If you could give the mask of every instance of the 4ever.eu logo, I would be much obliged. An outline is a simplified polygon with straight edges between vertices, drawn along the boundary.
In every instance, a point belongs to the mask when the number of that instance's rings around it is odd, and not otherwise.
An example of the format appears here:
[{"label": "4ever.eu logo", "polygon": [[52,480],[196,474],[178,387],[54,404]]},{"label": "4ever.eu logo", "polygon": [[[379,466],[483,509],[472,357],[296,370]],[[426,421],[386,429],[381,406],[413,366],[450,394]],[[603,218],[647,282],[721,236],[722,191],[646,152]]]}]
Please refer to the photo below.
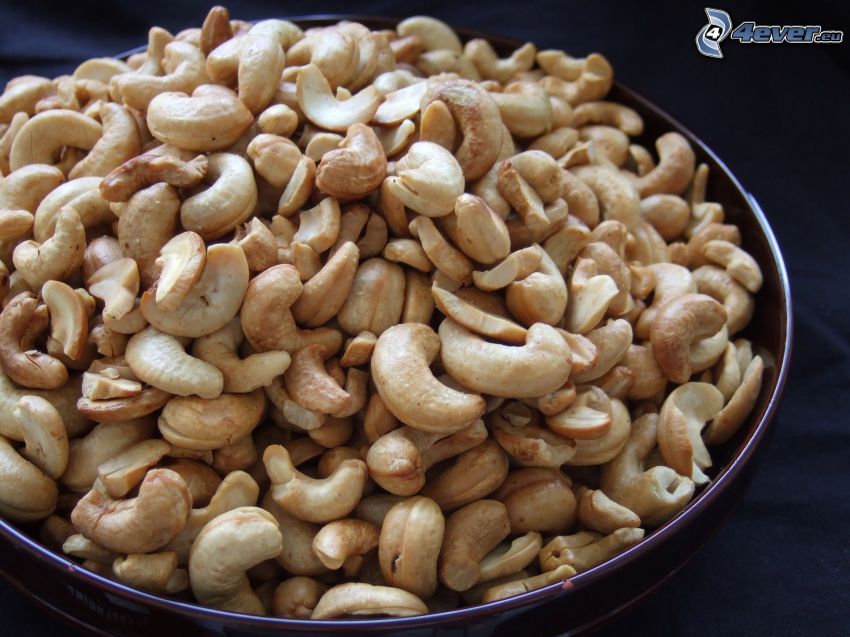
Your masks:
[{"label": "4ever.eu logo", "polygon": [[712,8],[704,8],[709,22],[699,30],[695,39],[698,51],[705,56],[715,58],[724,58],[719,44],[728,38],[743,44],[837,44],[843,41],[843,31],[835,30],[825,30],[819,25],[758,25],[753,21],[745,21],[733,30],[731,17],[726,11]]}]

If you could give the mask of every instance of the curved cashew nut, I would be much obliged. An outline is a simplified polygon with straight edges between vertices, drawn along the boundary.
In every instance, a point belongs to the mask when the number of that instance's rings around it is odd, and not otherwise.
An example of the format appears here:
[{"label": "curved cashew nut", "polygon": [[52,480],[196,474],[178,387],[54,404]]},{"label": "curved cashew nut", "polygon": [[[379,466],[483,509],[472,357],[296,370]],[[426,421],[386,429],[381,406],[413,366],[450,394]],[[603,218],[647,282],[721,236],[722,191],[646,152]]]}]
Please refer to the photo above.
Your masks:
[{"label": "curved cashew nut", "polygon": [[601,395],[602,390],[598,388],[592,390],[595,394],[594,398],[602,398],[602,400],[589,401],[595,408],[599,407],[603,411],[609,411],[608,404],[610,402],[610,409],[611,423],[607,433],[597,438],[576,440],[576,449],[572,457],[565,462],[570,466],[579,466],[598,465],[609,461],[618,455],[627,441],[631,426],[631,419],[627,408],[620,400]]},{"label": "curved cashew nut", "polygon": [[657,230],[664,240],[670,242],[681,236],[687,228],[690,218],[690,208],[685,200],[678,196],[669,194],[655,194],[641,199],[640,205],[643,218],[647,221]]},{"label": "curved cashew nut", "polygon": [[162,247],[171,239],[176,225],[181,201],[175,187],[164,183],[158,183],[136,193],[124,204],[117,204],[121,209],[116,231],[123,256],[135,259],[138,265],[142,286],[146,288],[153,284],[157,278],[159,271],[156,260]]},{"label": "curved cashew nut", "polygon": [[50,79],[33,75],[25,75],[13,79],[5,85],[5,89],[0,97],[0,123],[8,123],[16,113],[23,112],[30,115],[35,112],[35,105],[39,100],[53,92],[54,86]]},{"label": "curved cashew nut", "polygon": [[764,363],[761,356],[755,356],[744,370],[741,382],[732,395],[725,406],[716,415],[706,430],[703,437],[707,444],[721,444],[728,441],[740,427],[755,405],[761,386],[764,367]]},{"label": "curved cashew nut", "polygon": [[606,535],[612,533],[621,528],[636,528],[640,526],[641,520],[634,512],[610,499],[602,489],[592,489],[582,486],[576,492],[578,503],[578,518],[581,524],[589,529]]},{"label": "curved cashew nut", "polygon": [[592,330],[586,334],[586,338],[596,347],[598,354],[595,364],[591,369],[573,374],[570,379],[577,383],[584,383],[598,379],[619,363],[628,348],[632,343],[633,333],[631,325],[624,319],[612,320],[609,324]]},{"label": "curved cashew nut", "polygon": [[455,433],[481,417],[486,407],[484,399],[478,395],[459,392],[440,383],[429,369],[430,364],[439,352],[441,339],[426,325],[414,323],[396,325],[383,332],[376,343],[371,362],[373,380],[384,403],[395,416],[413,428],[436,433]]},{"label": "curved cashew nut", "polygon": [[422,45],[427,51],[440,50],[447,50],[458,54],[462,53],[462,45],[457,35],[447,24],[437,19],[426,16],[414,16],[401,21],[396,28],[396,32],[401,38],[415,36],[421,39]]},{"label": "curved cashew nut", "polygon": [[17,133],[12,144],[9,162],[12,171],[30,164],[43,164],[52,165],[59,151],[64,147],[69,147],[90,150],[102,136],[102,126],[95,120],[75,111],[64,109],[53,109],[38,114],[28,120]]},{"label": "curved cashew nut", "polygon": [[523,279],[511,283],[507,286],[506,297],[507,305],[512,315],[525,325],[530,326],[535,323],[556,324],[561,320],[567,307],[568,297],[567,286],[559,269],[547,252],[539,247],[535,246],[540,252],[540,262],[535,271]]},{"label": "curved cashew nut", "polygon": [[439,506],[432,500],[426,497],[416,496],[397,503],[388,510],[383,520],[378,547],[381,572],[387,583],[410,592],[424,599],[432,597],[438,587],[437,566],[445,528],[445,520]]},{"label": "curved cashew nut", "polygon": [[522,81],[515,81],[506,85],[502,91],[492,93],[491,97],[497,105],[503,123],[514,136],[521,138],[533,138],[549,132],[552,127],[553,119],[553,113],[550,99],[543,87],[534,82]]},{"label": "curved cashew nut", "polygon": [[530,326],[525,346],[517,347],[486,342],[450,319],[444,319],[439,328],[441,347],[441,360],[449,374],[464,386],[488,394],[500,396],[529,397],[539,396],[558,389],[565,383],[570,372],[572,356],[569,346],[555,329],[545,324],[537,323]]},{"label": "curved cashew nut", "polygon": [[693,495],[695,487],[691,479],[680,475],[671,467],[660,465],[644,470],[646,459],[657,445],[657,424],[660,417],[656,414],[647,414],[635,420],[629,439],[618,456],[602,466],[600,485],[602,490],[613,500],[629,509],[639,516],[643,524],[649,526],[659,526],[684,507]]},{"label": "curved cashew nut", "polygon": [[132,157],[109,172],[100,183],[99,190],[103,199],[113,202],[125,202],[135,193],[156,183],[163,182],[178,188],[190,188],[198,184],[205,176],[208,166],[208,158],[202,154],[187,162],[170,155],[156,155],[148,153]]},{"label": "curved cashew nut", "polygon": [[205,180],[212,183],[209,188],[183,201],[180,211],[180,220],[185,229],[196,232],[205,239],[215,239],[229,232],[246,220],[255,209],[257,202],[257,189],[252,168],[248,162],[240,156],[232,153],[217,153],[209,156]]},{"label": "curved cashew nut", "polygon": [[238,318],[234,318],[226,326],[211,334],[195,339],[192,350],[192,355],[213,365],[221,371],[224,379],[223,391],[233,393],[246,393],[270,384],[277,377],[284,373],[291,363],[290,355],[285,352],[269,352],[253,354],[242,360],[237,353],[245,338]]},{"label": "curved cashew nut", "polygon": [[299,70],[296,82],[297,101],[300,108],[306,118],[315,125],[326,130],[343,132],[356,123],[366,124],[374,115],[383,98],[374,86],[368,86],[347,100],[341,101],[335,97],[328,81],[319,67],[314,64],[308,64]]},{"label": "curved cashew nut", "polygon": [[617,127],[626,134],[633,137],[640,136],[643,131],[643,122],[641,116],[632,109],[616,102],[600,101],[590,101],[577,105],[573,111],[573,118],[570,125],[574,128],[579,128],[587,124],[602,124]]},{"label": "curved cashew nut", "polygon": [[223,150],[236,142],[254,120],[251,113],[235,94],[223,87],[215,85],[202,85],[194,89],[191,97],[184,92],[169,92],[161,93],[152,99],[148,107],[146,121],[151,134],[159,141],[181,149],[199,152]]},{"label": "curved cashew nut", "polygon": [[491,95],[475,82],[461,79],[451,79],[432,86],[422,99],[420,111],[424,113],[431,103],[439,100],[447,106],[462,136],[462,141],[455,152],[455,156],[466,180],[472,182],[484,176],[496,162],[502,147],[502,134],[501,117],[498,106]]},{"label": "curved cashew nut", "polygon": [[[512,534],[522,534],[556,532],[561,529],[569,528],[574,524],[576,513],[576,500],[572,490],[570,479],[556,468],[530,467],[511,471],[492,497],[502,502],[507,508]],[[488,565],[482,562],[482,568]]]},{"label": "curved cashew nut", "polygon": [[274,614],[278,617],[301,619],[310,619],[315,607],[322,596],[328,590],[327,586],[310,577],[296,576],[285,580],[278,585],[274,592],[272,607]]},{"label": "curved cashew nut", "polygon": [[246,572],[250,568],[279,554],[282,546],[282,535],[275,518],[269,513],[259,507],[239,507],[218,516],[206,525],[193,544],[189,564],[190,581],[193,593],[200,603],[224,610],[261,615],[266,613],[264,605],[251,588]]},{"label": "curved cashew nut", "polygon": [[[209,522],[228,511],[241,507],[248,507],[256,504],[259,496],[259,487],[250,475],[242,471],[237,470],[230,473],[216,485],[207,505],[202,508],[194,508],[190,511],[188,520],[182,531],[164,547],[164,550],[175,552],[178,558],[178,563],[183,565],[188,563],[192,545],[202,530]],[[170,465],[170,470],[177,472],[177,465]],[[218,477],[214,470],[203,464],[210,471]],[[197,500],[193,499],[193,504],[200,504]],[[192,483],[188,482],[191,491]]]},{"label": "curved cashew nut", "polygon": [[486,556],[482,560],[480,564],[481,575],[479,579],[479,583],[512,574],[524,569],[536,558],[542,546],[542,536],[534,530],[524,535],[516,538],[509,545],[504,543],[498,546]]},{"label": "curved cashew nut", "polygon": [[58,490],[55,482],[32,463],[24,459],[4,436],[0,436],[0,512],[5,517],[18,522],[27,522],[46,518],[55,510],[58,495]]},{"label": "curved cashew nut", "polygon": [[203,272],[197,282],[174,311],[165,311],[155,302],[156,286],[142,294],[141,310],[146,320],[158,329],[169,334],[193,338],[209,334],[224,327],[238,313],[249,286],[249,271],[245,254],[239,246],[224,244],[216,244],[209,247]]},{"label": "curved cashew nut", "polygon": [[305,347],[293,355],[291,364],[284,375],[287,390],[295,402],[307,409],[327,414],[338,414],[349,409],[353,402],[353,396],[340,387],[336,380],[330,376],[324,366],[327,351],[322,345],[314,344]]},{"label": "curved cashew nut", "polygon": [[336,329],[322,328],[314,330],[300,330],[295,324],[290,308],[302,292],[302,286],[298,272],[292,265],[281,264],[268,269],[252,279],[244,296],[240,317],[243,332],[253,347],[260,351],[285,351],[292,354],[310,344],[319,344],[325,346],[329,354],[336,353],[342,344],[342,336]]},{"label": "curved cashew nut", "polygon": [[312,550],[312,542],[321,528],[317,525],[303,520],[283,510],[274,500],[270,489],[263,498],[262,507],[271,513],[286,532],[283,537],[283,547],[276,559],[279,564],[289,573],[302,576],[316,576],[329,572]]},{"label": "curved cashew nut", "polygon": [[405,426],[392,430],[378,437],[369,448],[366,459],[370,475],[381,487],[393,494],[406,496],[417,494],[425,484],[425,472],[438,462],[457,455],[478,445],[487,438],[487,430],[479,419],[470,425],[452,434],[430,433]]},{"label": "curved cashew nut", "polygon": [[319,163],[316,176],[316,187],[322,192],[339,199],[358,199],[378,188],[386,175],[387,162],[383,147],[371,128],[364,124],[356,123],[348,127],[345,137],[337,149],[324,154]]},{"label": "curved cashew nut", "polygon": [[443,289],[434,286],[430,289],[436,305],[445,315],[464,327],[480,335],[513,344],[523,345],[527,337],[527,330],[514,322],[486,312]]},{"label": "curved cashew nut", "polygon": [[705,484],[710,480],[702,471],[711,465],[711,459],[701,436],[702,431],[707,421],[712,420],[719,412],[723,406],[724,400],[719,390],[711,384],[690,382],[677,387],[665,400],[659,416],[658,427],[658,445],[665,463],[682,475],[690,477],[696,484]]},{"label": "curved cashew nut", "polygon": [[657,263],[648,266],[654,280],[652,305],[642,312],[635,326],[635,334],[640,338],[649,338],[651,327],[660,309],[669,302],[685,294],[697,291],[694,278],[689,270],[683,266],[671,263]]},{"label": "curved cashew nut", "polygon": [[[47,196],[64,182],[64,176],[61,171],[54,167],[41,164],[33,164],[19,169],[7,175],[0,183],[0,208],[3,212],[2,239],[17,239],[27,234],[33,224],[33,215],[40,204]],[[16,223],[12,224],[11,213],[16,213]],[[30,214],[22,216],[22,211]]]},{"label": "curved cashew nut", "polygon": [[755,308],[755,303],[752,295],[727,272],[715,266],[702,266],[691,272],[698,291],[714,298],[723,304],[727,314],[727,326],[730,335],[737,333],[749,323]]},{"label": "curved cashew nut", "polygon": [[292,307],[292,315],[297,321],[310,327],[316,327],[324,324],[339,312],[346,300],[352,288],[357,270],[360,251],[354,243],[346,240],[328,259],[320,271],[305,283],[300,294]]},{"label": "curved cashew nut", "polygon": [[460,454],[450,466],[445,468],[430,479],[422,490],[422,495],[432,498],[443,510],[449,511],[471,503],[491,493],[499,487],[507,475],[509,467],[508,457],[497,442],[492,440],[486,440],[480,444]]},{"label": "curved cashew nut", "polygon": [[477,37],[467,42],[464,47],[464,56],[470,59],[481,74],[484,79],[490,79],[502,83],[506,82],[519,73],[530,70],[534,64],[537,50],[533,43],[527,43],[512,52],[510,56],[500,60],[488,41]]},{"label": "curved cashew nut", "polygon": [[671,381],[681,384],[687,383],[692,373],[692,364],[690,360],[690,348],[700,339],[714,335],[725,327],[727,315],[724,306],[707,295],[689,293],[675,298],[661,307],[652,324],[650,338],[656,360],[660,368]]},{"label": "curved cashew nut", "polygon": [[125,104],[141,111],[147,110],[151,102],[157,95],[167,92],[179,92],[190,93],[198,86],[210,82],[205,69],[205,59],[203,54],[196,46],[175,39],[164,47],[164,56],[162,61],[163,75],[145,73],[137,71],[122,74],[112,79],[112,83]]},{"label": "curved cashew nut", "polygon": [[223,375],[216,367],[207,362],[186,353],[183,345],[176,337],[162,332],[153,326],[149,326],[142,331],[132,336],[128,342],[125,354],[127,362],[135,374],[146,383],[178,396],[198,395],[202,398],[215,398],[221,394],[223,387]]},{"label": "curved cashew nut", "polygon": [[246,394],[223,394],[211,399],[195,397],[181,397],[173,398],[166,403],[158,420],[158,427],[163,437],[174,446],[191,449],[217,449],[238,441],[251,433],[261,420],[265,410],[265,397],[262,390],[258,389]]},{"label": "curved cashew nut", "polygon": [[594,165],[576,166],[571,171],[589,187],[597,197],[603,219],[611,219],[622,222],[629,230],[633,230],[640,222],[640,197],[637,189],[627,178],[607,167]]},{"label": "curved cashew nut", "polygon": [[152,469],[147,474],[140,487],[138,496],[128,500],[115,500],[94,488],[78,502],[71,514],[71,521],[84,535],[103,547],[119,553],[145,553],[157,550],[172,540],[185,526],[191,507],[191,496],[185,483],[179,475],[167,469]]},{"label": "curved cashew nut", "polygon": [[68,373],[64,364],[56,358],[32,349],[32,341],[46,326],[47,320],[43,321],[41,328],[34,333],[32,324],[40,322],[37,316],[37,301],[32,293],[23,292],[10,301],[0,314],[0,365],[7,376],[15,382],[25,387],[45,389],[54,389],[64,386],[68,379]]},{"label": "curved cashew nut", "polygon": [[32,240],[19,243],[14,251],[13,260],[15,266],[30,286],[37,289],[49,280],[65,280],[78,270],[82,264],[85,247],[85,229],[74,207],[64,207],[57,217],[54,235],[40,244]]},{"label": "curved cashew nut", "polygon": [[453,155],[442,147],[431,142],[415,142],[396,164],[396,176],[388,177],[385,183],[390,193],[406,206],[419,213],[431,217],[447,216],[453,211],[456,199],[463,193],[465,181],[460,165]]},{"label": "curved cashew nut", "polygon": [[368,473],[365,462],[361,460],[351,459],[342,461],[328,478],[314,479],[296,470],[286,449],[278,444],[267,447],[263,455],[263,460],[272,483],[272,498],[284,510],[305,521],[323,523],[346,516],[352,511],[360,500]]},{"label": "curved cashew nut", "polygon": [[65,283],[50,280],[43,285],[41,293],[50,315],[51,329],[50,337],[58,343],[63,354],[73,361],[81,359],[85,353],[86,341],[89,331],[88,316],[81,296],[72,288]]},{"label": "curved cashew nut", "polygon": [[757,293],[763,284],[763,277],[760,267],[754,258],[739,247],[730,242],[722,240],[710,240],[705,243],[702,250],[704,256],[710,260],[724,267],[731,276],[753,294]]},{"label": "curved cashew nut", "polygon": [[564,565],[571,567],[576,572],[583,572],[607,560],[640,541],[644,536],[644,530],[640,528],[621,528],[604,537],[596,533],[582,532],[567,536],[558,536],[550,541],[541,551],[540,556],[541,568],[547,571],[553,570]]},{"label": "curved cashew nut", "polygon": [[688,141],[681,134],[674,132],[670,132],[659,137],[656,141],[656,148],[660,158],[659,163],[654,169],[645,175],[636,178],[634,181],[641,198],[660,193],[681,194],[686,190],[694,174],[695,166],[695,156]]},{"label": "curved cashew nut", "polygon": [[257,114],[267,106],[274,96],[285,65],[284,49],[278,35],[263,26],[256,26],[245,35],[227,40],[209,52],[206,62],[206,71],[211,79],[220,84],[230,84],[232,80],[236,80],[239,98],[253,114]]},{"label": "curved cashew nut", "polygon": [[112,564],[112,573],[123,583],[160,594],[181,592],[189,587],[188,573],[183,569],[177,569],[177,557],[174,551],[150,554],[131,554],[126,557],[117,557]]},{"label": "curved cashew nut", "polygon": [[482,499],[467,505],[454,513],[446,520],[444,537],[439,562],[439,576],[442,583],[451,589],[457,591],[466,591],[480,580],[480,561],[510,533],[510,525],[506,507],[502,503],[495,500]]},{"label": "curved cashew nut", "polygon": [[331,570],[342,568],[344,564],[350,560],[360,558],[377,547],[381,530],[378,526],[362,520],[348,518],[329,522],[317,533],[313,541],[312,549],[326,567]]},{"label": "curved cashew nut", "polygon": [[428,613],[428,607],[416,596],[402,589],[356,582],[335,585],[324,594],[314,608],[311,618],[324,620],[347,616],[385,615],[403,617]]},{"label": "curved cashew nut", "polygon": [[51,478],[57,479],[66,471],[69,457],[68,436],[64,423],[60,414],[50,402],[38,396],[26,395],[21,398],[13,414],[26,445],[21,454]]},{"label": "curved cashew nut", "polygon": [[126,161],[141,153],[141,140],[137,124],[132,115],[121,105],[103,102],[99,109],[99,114],[102,124],[102,135],[99,140],[92,148],[88,155],[73,167],[69,173],[69,178],[73,179],[84,176],[96,176],[103,177]]}]

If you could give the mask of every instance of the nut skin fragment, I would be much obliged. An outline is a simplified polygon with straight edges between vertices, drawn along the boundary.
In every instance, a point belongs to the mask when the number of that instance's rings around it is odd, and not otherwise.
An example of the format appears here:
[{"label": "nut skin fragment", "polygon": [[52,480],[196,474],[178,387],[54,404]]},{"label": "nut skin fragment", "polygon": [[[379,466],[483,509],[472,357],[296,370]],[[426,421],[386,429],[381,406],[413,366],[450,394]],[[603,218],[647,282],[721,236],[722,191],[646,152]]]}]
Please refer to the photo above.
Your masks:
[{"label": "nut skin fragment", "polygon": [[416,322],[392,326],[379,337],[372,355],[371,368],[374,382],[385,405],[395,416],[410,426],[424,431],[452,433],[461,429],[481,417],[486,407],[485,401],[481,396],[456,391],[440,383],[427,368],[440,350],[440,339],[430,327]]}]

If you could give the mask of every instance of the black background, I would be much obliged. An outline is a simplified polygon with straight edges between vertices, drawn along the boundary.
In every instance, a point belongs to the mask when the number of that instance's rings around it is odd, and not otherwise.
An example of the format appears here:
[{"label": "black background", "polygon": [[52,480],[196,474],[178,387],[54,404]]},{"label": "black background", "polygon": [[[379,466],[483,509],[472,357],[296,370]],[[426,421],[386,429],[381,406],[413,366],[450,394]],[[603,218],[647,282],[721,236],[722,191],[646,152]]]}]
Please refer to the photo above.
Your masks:
[{"label": "black background", "polygon": [[[658,104],[703,138],[761,203],[776,233],[790,272],[796,312],[796,341],[791,379],[778,417],[777,430],[753,486],[736,514],[706,548],[649,602],[608,626],[600,635],[850,635],[850,404],[850,338],[847,283],[850,263],[850,45],[744,45],[726,40],[723,60],[706,59],[697,53],[693,38],[706,21],[702,3],[517,1],[476,3],[404,1],[236,2],[229,4],[233,17],[248,19],[338,12],[383,15],[431,14],[453,24],[536,42],[540,48],[562,48],[577,55],[600,50],[612,62],[618,79]],[[201,24],[209,3],[170,0],[12,2],[0,1],[0,82],[25,72],[51,76],[72,71],[85,58],[115,54],[145,42],[148,28],[157,23],[173,32]],[[771,2],[713,2],[709,4],[729,11],[735,25],[747,19],[762,24],[818,24],[850,34],[850,9],[846,2],[803,2],[781,7]],[[6,637],[30,637],[71,632],[44,616],[0,582],[0,633]]]}]

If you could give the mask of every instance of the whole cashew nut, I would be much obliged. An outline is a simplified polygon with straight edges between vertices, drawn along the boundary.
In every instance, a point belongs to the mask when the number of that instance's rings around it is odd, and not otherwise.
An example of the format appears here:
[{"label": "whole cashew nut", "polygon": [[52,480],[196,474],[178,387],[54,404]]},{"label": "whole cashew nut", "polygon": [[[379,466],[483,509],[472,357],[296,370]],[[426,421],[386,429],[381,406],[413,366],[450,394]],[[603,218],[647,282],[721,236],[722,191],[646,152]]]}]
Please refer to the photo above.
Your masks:
[{"label": "whole cashew nut", "polygon": [[140,487],[138,496],[128,500],[115,500],[94,488],[79,501],[71,514],[71,520],[75,527],[99,545],[119,553],[145,553],[157,550],[172,540],[185,526],[191,507],[191,496],[185,483],[179,475],[167,469],[153,469],[147,473]]},{"label": "whole cashew nut", "polygon": [[[32,335],[32,323],[39,321],[37,314],[37,301],[32,293],[25,292],[16,296],[0,313],[0,364],[4,373],[15,382],[25,387],[47,389],[55,389],[65,385],[68,379],[67,369],[61,361],[51,356],[32,349],[32,341],[37,334]],[[47,320],[44,320],[40,331],[46,327]]]},{"label": "whole cashew nut", "polygon": [[364,583],[345,583],[333,587],[322,596],[312,612],[312,619],[330,619],[347,616],[385,615],[403,617],[428,613],[428,607],[416,596],[401,589]]},{"label": "whole cashew nut", "polygon": [[0,436],[0,512],[3,516],[15,521],[24,522],[39,520],[47,517],[55,510],[58,494],[56,483],[33,464],[22,457],[4,436]]},{"label": "whole cashew nut", "polygon": [[248,569],[266,560],[274,558],[282,548],[282,536],[275,518],[265,510],[255,507],[239,507],[218,516],[206,525],[193,544],[189,564],[189,571],[192,590],[199,602],[219,609],[261,615],[266,613],[264,606],[252,589],[246,573]]},{"label": "whole cashew nut", "polygon": [[560,388],[566,381],[570,372],[572,358],[570,348],[555,329],[545,324],[535,323],[529,329],[525,345],[517,347],[486,342],[450,319],[446,319],[440,324],[441,360],[449,374],[464,386],[480,392],[498,396],[530,397],[542,395]]},{"label": "whole cashew nut", "polygon": [[414,428],[429,432],[450,434],[462,429],[482,416],[486,407],[484,399],[478,395],[459,392],[440,383],[428,368],[439,352],[441,340],[428,325],[414,323],[395,325],[383,332],[378,339],[372,356],[371,367],[374,383],[385,405],[400,420]]},{"label": "whole cashew nut", "polygon": [[102,126],[95,120],[75,111],[64,109],[54,109],[37,114],[31,118],[21,127],[12,144],[10,156],[10,169],[13,171],[30,164],[43,164],[52,165],[59,151],[65,146],[89,150],[98,142],[102,134]]}]

